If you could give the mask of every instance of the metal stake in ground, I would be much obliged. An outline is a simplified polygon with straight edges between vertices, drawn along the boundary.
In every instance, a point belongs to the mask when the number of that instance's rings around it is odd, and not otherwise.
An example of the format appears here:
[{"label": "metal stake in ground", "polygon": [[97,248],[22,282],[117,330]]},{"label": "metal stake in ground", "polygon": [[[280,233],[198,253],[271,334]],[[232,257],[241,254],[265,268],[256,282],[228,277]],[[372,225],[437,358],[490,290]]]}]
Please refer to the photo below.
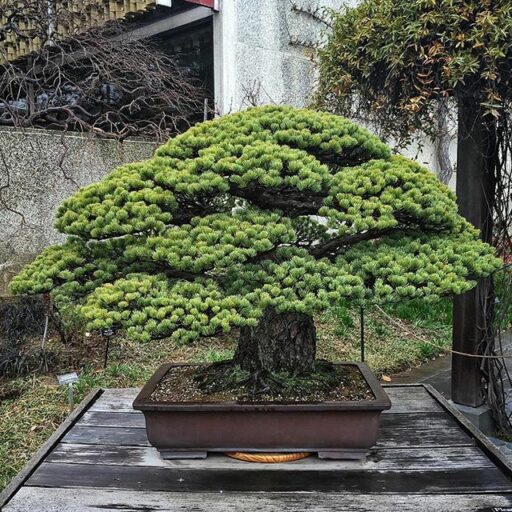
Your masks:
[{"label": "metal stake in ground", "polygon": [[101,336],[106,337],[106,343],[104,359],[104,368],[106,368],[108,360],[109,348],[110,343],[110,339],[113,335],[114,337],[115,332],[114,328],[109,328],[105,329],[101,329]]},{"label": "metal stake in ground", "polygon": [[361,362],[365,362],[365,339],[364,318],[364,309],[362,305],[360,308],[360,344],[361,358]]}]

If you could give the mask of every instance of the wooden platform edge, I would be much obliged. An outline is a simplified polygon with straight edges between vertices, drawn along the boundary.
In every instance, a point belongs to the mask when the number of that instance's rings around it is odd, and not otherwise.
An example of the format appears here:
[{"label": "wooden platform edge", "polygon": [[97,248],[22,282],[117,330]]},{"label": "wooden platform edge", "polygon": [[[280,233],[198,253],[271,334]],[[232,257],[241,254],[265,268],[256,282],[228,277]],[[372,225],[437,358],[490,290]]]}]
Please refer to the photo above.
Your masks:
[{"label": "wooden platform edge", "polygon": [[6,506],[11,499],[23,485],[43,461],[46,457],[61,440],[64,436],[74,425],[103,392],[103,388],[94,388],[88,394],[40,448],[30,459],[23,468],[11,481],[7,486],[0,494],[0,511]]},{"label": "wooden platform edge", "polygon": [[512,461],[509,461],[487,437],[468,419],[437,390],[432,385],[420,383],[433,398],[437,400],[440,405],[449,413],[450,413],[465,432],[475,439],[477,446],[482,449],[487,456],[499,467],[503,470],[509,478],[512,478]]}]

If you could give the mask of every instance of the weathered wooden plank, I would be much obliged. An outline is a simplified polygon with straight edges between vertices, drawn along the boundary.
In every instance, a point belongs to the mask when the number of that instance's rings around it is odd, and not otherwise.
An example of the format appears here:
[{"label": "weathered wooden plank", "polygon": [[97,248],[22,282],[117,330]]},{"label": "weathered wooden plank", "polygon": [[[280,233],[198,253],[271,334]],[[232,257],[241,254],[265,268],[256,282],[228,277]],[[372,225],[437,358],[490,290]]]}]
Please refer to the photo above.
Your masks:
[{"label": "weathered wooden plank", "polygon": [[419,429],[405,425],[399,428],[382,426],[379,430],[379,436],[376,445],[380,447],[390,448],[399,447],[419,448],[449,446],[470,446],[474,444],[474,440],[458,428],[446,428],[441,432],[436,427],[430,428],[426,427]]},{"label": "weathered wooden plank", "polygon": [[122,412],[120,411],[132,412],[134,411],[132,405],[133,401],[138,393],[140,389],[132,388],[125,388],[121,389],[105,389],[100,401],[99,399],[88,409],[91,411],[115,411]]},{"label": "weathered wooden plank", "polygon": [[[392,408],[388,411],[384,411],[384,414],[395,413],[415,413],[442,412],[442,408],[437,402],[421,385],[417,387],[391,387],[386,389],[392,403]],[[135,388],[128,388],[124,389],[109,389],[105,391],[101,398],[91,407],[90,411],[117,412],[129,412],[133,411],[132,404],[139,390]]]},{"label": "weathered wooden plank", "polygon": [[411,471],[474,468],[494,468],[494,464],[476,447],[452,447],[417,449],[373,449],[364,461],[326,461],[313,456],[295,462],[283,464],[252,464],[232,459],[222,454],[210,454],[207,459],[191,460],[163,460],[155,448],[136,446],[115,446],[60,443],[47,458],[46,462],[135,466],[144,467],[157,467],[206,470],[213,471],[219,469],[237,469],[242,471],[265,470],[287,470],[292,471],[315,470],[319,471],[360,470],[407,470]]},{"label": "weathered wooden plank", "polygon": [[[388,414],[381,417],[381,426],[391,428],[412,428],[421,430],[433,428],[437,429],[441,432],[446,428],[453,428],[458,427],[457,422],[446,412],[426,412],[428,413],[396,414]],[[129,412],[114,412],[92,411],[86,413],[77,424],[79,426],[94,426],[117,427],[145,428],[145,422],[143,414],[139,411]]]},{"label": "weathered wooden plank", "polygon": [[389,386],[384,388],[391,401],[392,407],[388,411],[384,411],[384,414],[399,414],[404,413],[406,414],[428,412],[441,412],[442,409],[435,399],[427,392],[423,386]]},{"label": "weathered wooden plank", "polygon": [[134,400],[136,396],[140,391],[141,388],[137,388],[133,387],[134,388],[109,388],[104,390],[103,394],[103,398],[120,398],[130,400]]},{"label": "weathered wooden plank", "polygon": [[35,470],[44,459],[49,452],[56,446],[61,439],[73,426],[77,419],[81,417],[85,410],[101,395],[102,391],[100,388],[93,388],[82,401],[30,459],[24,467],[13,479],[5,489],[0,494],[0,510],[2,510],[3,505],[7,503]]},{"label": "weathered wooden plank", "polygon": [[145,491],[188,492],[287,492],[390,493],[415,493],[430,494],[461,493],[512,492],[512,483],[498,468],[486,468],[484,472],[479,468],[430,471],[368,471],[358,470],[322,471],[298,471],[280,470],[274,471],[254,470],[249,474],[239,470],[224,470],[208,471],[168,468],[146,467],[142,472],[140,467],[102,465],[48,463],[43,463],[27,481],[26,486],[49,487],[73,487],[110,488]]},{"label": "weathered wooden plank", "polygon": [[418,385],[407,386],[399,385],[391,385],[383,386],[386,393],[387,393],[391,400],[410,400],[427,399],[431,398],[422,385],[418,383]]},{"label": "weathered wooden plank", "polygon": [[145,422],[143,412],[136,411],[130,412],[124,411],[120,412],[90,411],[85,414],[77,424],[80,426],[108,426],[112,427],[121,426],[133,428],[145,428]]},{"label": "weathered wooden plank", "polygon": [[512,461],[501,453],[495,445],[493,445],[487,437],[483,435],[481,431],[474,425],[459,411],[451,404],[434,388],[430,385],[425,385],[425,389],[440,405],[444,410],[450,413],[461,429],[474,438],[477,445],[483,449],[489,458],[508,474],[512,475]]},{"label": "weathered wooden plank", "polygon": [[[425,426],[420,430],[406,426],[399,428],[382,426],[379,432],[377,446],[385,448],[406,447],[412,448],[417,447],[424,448],[428,447],[455,446],[470,446],[474,444],[473,440],[459,428],[444,428],[441,432],[434,426]],[[84,444],[96,444],[130,446],[149,446],[145,429],[141,428],[119,427],[99,427],[86,425],[82,426],[76,425],[63,439],[63,443]]]},{"label": "weathered wooden plank", "polygon": [[76,426],[62,440],[63,443],[83,444],[96,444],[120,446],[150,446],[148,441],[145,429],[121,427],[102,427]]},{"label": "weathered wooden plank", "polygon": [[149,446],[149,442],[146,434],[146,430],[141,428],[117,427],[96,427],[82,426],[84,427],[75,426],[62,440],[63,443],[84,444],[97,444],[119,446]]},{"label": "weathered wooden plank", "polygon": [[434,429],[438,429],[440,433],[447,428],[458,428],[457,422],[446,412],[428,412],[424,413],[414,413],[388,414],[380,416],[380,425],[385,428],[407,428],[420,430],[433,428]]},{"label": "weathered wooden plank", "polygon": [[443,410],[438,403],[433,399],[428,401],[421,399],[420,400],[398,401],[392,401],[392,407],[388,410],[383,411],[382,415],[393,414],[408,414],[417,413],[440,412]]},{"label": "weathered wooden plank", "polygon": [[52,489],[51,499],[48,499],[48,490],[43,488],[28,487],[22,489],[5,509],[5,512],[61,512],[69,509],[75,512],[91,512],[91,510],[100,510],[104,512],[134,511],[155,512],[240,512],[247,511],[270,512],[330,512],[334,511],[353,512],[375,511],[382,512],[491,512],[493,508],[512,506],[512,499],[509,495],[493,494],[453,495],[449,494],[431,495],[384,495],[375,494],[371,496],[356,494],[292,494],[228,493],[210,495],[202,493],[175,493],[97,489],[81,489],[77,488],[65,489]]}]

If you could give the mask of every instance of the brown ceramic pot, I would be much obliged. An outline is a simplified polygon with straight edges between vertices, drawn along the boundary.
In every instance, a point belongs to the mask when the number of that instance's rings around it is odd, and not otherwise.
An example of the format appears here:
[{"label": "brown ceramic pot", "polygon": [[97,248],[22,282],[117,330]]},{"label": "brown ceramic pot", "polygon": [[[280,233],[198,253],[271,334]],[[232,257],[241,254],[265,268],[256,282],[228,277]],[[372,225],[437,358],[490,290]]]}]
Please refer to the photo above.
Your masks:
[{"label": "brown ceramic pot", "polygon": [[145,415],[147,434],[150,443],[159,450],[162,457],[167,459],[186,458],[205,458],[208,452],[317,452],[320,458],[347,459],[361,459],[376,442],[381,411],[391,408],[390,400],[375,377],[366,365],[361,363],[339,363],[358,367],[375,396],[375,400],[327,402],[275,403],[200,402],[177,403],[150,401],[149,398],[161,379],[171,367],[184,365],[163,364],[145,385],[133,403],[134,409],[142,411]]}]

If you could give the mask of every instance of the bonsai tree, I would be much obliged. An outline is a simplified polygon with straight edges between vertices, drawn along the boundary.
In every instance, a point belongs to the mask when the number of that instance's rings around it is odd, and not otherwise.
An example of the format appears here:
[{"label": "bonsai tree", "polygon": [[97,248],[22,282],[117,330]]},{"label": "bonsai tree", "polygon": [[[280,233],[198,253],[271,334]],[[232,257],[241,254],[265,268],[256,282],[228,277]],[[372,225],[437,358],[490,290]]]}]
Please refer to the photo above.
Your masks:
[{"label": "bonsai tree", "polygon": [[[370,118],[391,138],[407,141],[419,131],[431,135],[438,140],[445,136],[447,113],[452,112],[458,127],[457,162],[457,194],[460,213],[480,230],[482,240],[493,242],[493,214],[498,220],[496,233],[509,245],[510,239],[510,218],[507,214],[510,202],[510,190],[505,181],[510,174],[510,134],[512,55],[512,12],[509,1],[471,0],[363,0],[354,7],[343,7],[334,14],[332,32],[326,45],[320,52],[320,78],[319,97],[321,106],[341,115]],[[469,293],[458,296],[454,302],[454,318],[453,339],[455,349],[463,352],[492,354],[494,346],[492,320],[494,299],[491,279],[483,280]],[[490,396],[501,394],[494,383],[489,382],[489,374],[500,372],[499,368],[489,369],[492,362],[454,354],[452,368],[452,396],[455,402],[470,406],[478,406],[483,402],[482,381],[484,367]]]},{"label": "bonsai tree", "polygon": [[50,293],[60,308],[70,308],[86,320],[90,329],[122,327],[129,337],[144,342],[167,336],[179,344],[239,327],[240,338],[233,362],[228,363],[251,375],[256,389],[266,389],[269,375],[282,372],[301,376],[315,371],[315,335],[313,314],[343,299],[380,301],[459,294],[474,287],[477,279],[500,266],[490,246],[479,240],[478,232],[458,214],[454,194],[427,170],[411,160],[391,155],[389,148],[369,132],[344,118],[329,114],[268,105],[199,124],[158,149],[153,159],[120,167],[99,183],[84,187],[59,208],[56,227],[69,238],[63,245],[48,248],[10,283],[13,293]]}]

